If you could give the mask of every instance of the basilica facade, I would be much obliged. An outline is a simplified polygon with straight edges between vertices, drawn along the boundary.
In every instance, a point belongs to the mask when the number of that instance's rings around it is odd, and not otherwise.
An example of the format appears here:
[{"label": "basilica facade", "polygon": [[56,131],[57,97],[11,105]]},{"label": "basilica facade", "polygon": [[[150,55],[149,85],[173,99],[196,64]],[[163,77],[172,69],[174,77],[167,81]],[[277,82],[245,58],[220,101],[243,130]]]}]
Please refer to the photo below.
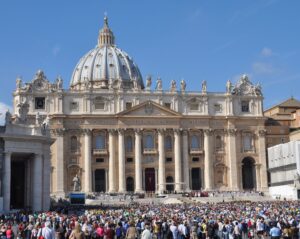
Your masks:
[{"label": "basilica facade", "polygon": [[216,93],[209,91],[209,82],[199,82],[199,91],[186,91],[186,81],[165,83],[161,78],[153,79],[149,76],[144,80],[137,65],[128,54],[116,46],[114,35],[105,17],[103,27],[99,33],[97,46],[82,57],[76,66],[72,75],[69,89],[63,89],[63,81],[59,76],[55,82],[49,82],[43,71],[39,70],[30,82],[24,84],[21,79],[17,79],[17,85],[14,94],[14,121],[20,117],[21,112],[28,112],[28,124],[34,124],[37,118],[50,129],[51,135],[55,140],[51,148],[50,190],[53,195],[64,196],[73,190],[73,178],[77,175],[80,180],[80,191],[87,193],[98,192],[120,193],[131,192],[141,193],[150,191],[154,192],[204,190],[256,190],[263,191],[267,189],[267,179],[264,117],[263,112],[263,98],[260,85],[254,85],[245,74],[234,84],[229,81],[224,82],[224,92]]}]

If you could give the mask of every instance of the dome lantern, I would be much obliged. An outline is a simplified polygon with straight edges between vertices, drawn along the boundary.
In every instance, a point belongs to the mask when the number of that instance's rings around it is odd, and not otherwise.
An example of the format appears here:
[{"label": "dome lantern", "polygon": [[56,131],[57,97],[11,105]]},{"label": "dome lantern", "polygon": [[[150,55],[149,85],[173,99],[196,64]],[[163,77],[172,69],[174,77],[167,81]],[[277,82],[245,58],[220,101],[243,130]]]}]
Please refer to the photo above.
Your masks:
[{"label": "dome lantern", "polygon": [[113,33],[109,27],[108,24],[108,19],[106,15],[104,18],[104,24],[103,28],[99,31],[98,44],[99,48],[100,47],[107,45],[114,45],[114,37]]}]

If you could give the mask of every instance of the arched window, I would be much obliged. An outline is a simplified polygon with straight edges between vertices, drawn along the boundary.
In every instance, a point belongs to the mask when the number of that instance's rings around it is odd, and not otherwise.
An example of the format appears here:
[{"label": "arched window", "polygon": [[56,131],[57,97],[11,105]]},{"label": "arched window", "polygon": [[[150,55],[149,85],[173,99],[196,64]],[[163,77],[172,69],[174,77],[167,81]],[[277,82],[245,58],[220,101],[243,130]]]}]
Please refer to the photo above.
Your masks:
[{"label": "arched window", "polygon": [[219,135],[217,135],[216,138],[216,145],[215,143],[216,147],[216,150],[221,150],[222,148],[222,137]]},{"label": "arched window", "polygon": [[154,149],[154,140],[153,135],[149,134],[147,134],[145,138],[145,142],[144,147],[147,149]]},{"label": "arched window", "polygon": [[126,140],[126,152],[132,152],[133,150],[133,141],[131,136],[127,136],[125,142]]},{"label": "arched window", "polygon": [[169,135],[165,137],[165,147],[166,151],[172,151],[172,137]]},{"label": "arched window", "polygon": [[76,136],[72,136],[71,138],[71,142],[70,147],[71,152],[77,152],[78,146],[77,137]]},{"label": "arched window", "polygon": [[98,149],[105,149],[105,139],[104,135],[97,135],[95,139],[95,148]]},{"label": "arched window", "polygon": [[253,149],[253,139],[252,135],[248,134],[246,134],[245,136],[244,134],[243,141],[243,145],[244,151],[252,151]]},{"label": "arched window", "polygon": [[199,136],[195,135],[194,134],[191,138],[191,149],[200,149],[200,147]]}]

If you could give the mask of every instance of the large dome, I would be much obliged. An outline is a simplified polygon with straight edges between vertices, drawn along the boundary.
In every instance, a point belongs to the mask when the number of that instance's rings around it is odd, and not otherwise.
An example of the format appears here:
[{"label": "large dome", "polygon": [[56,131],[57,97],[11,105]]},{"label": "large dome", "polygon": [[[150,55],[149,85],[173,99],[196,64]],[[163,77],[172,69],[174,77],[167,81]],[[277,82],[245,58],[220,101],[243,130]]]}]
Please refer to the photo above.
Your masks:
[{"label": "large dome", "polygon": [[99,33],[98,44],[95,48],[91,50],[80,59],[73,72],[70,84],[70,88],[74,90],[97,89],[97,88],[108,89],[124,89],[139,88],[143,90],[144,86],[141,74],[137,66],[129,55],[114,44],[114,35],[108,25],[107,16],[104,19],[104,26]]}]

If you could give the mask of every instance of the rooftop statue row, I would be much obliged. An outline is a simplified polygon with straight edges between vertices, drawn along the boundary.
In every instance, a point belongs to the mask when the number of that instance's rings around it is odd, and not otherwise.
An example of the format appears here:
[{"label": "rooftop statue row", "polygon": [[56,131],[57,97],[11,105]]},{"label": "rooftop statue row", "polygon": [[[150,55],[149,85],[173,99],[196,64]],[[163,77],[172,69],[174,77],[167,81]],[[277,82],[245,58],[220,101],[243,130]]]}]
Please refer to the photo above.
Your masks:
[{"label": "rooftop statue row", "polygon": [[[42,70],[38,70],[33,79],[31,83],[26,83],[23,86],[22,80],[18,77],[16,80],[16,90],[20,92],[44,91],[45,92],[63,92],[63,80],[59,75],[56,80],[53,84],[48,81]],[[249,80],[248,76],[244,74],[234,86],[229,79],[226,83],[226,94],[239,95],[243,95],[262,96],[261,86],[259,83],[255,85]],[[138,84],[137,79],[132,79],[132,91],[138,91],[142,90],[149,91],[151,90],[152,82],[152,77],[147,75],[146,81],[146,85],[145,89],[141,89],[140,84]],[[110,80],[108,89],[115,90],[123,90],[123,81],[114,80]],[[156,81],[155,91],[163,91],[163,81],[159,76]],[[175,80],[172,80],[170,83],[169,92],[177,92],[177,85]],[[201,94],[207,94],[207,83],[204,79],[201,84]],[[180,82],[180,91],[185,93],[187,85],[186,82],[183,78]],[[92,90],[92,82],[87,81],[89,85],[85,87],[85,89]]]}]

